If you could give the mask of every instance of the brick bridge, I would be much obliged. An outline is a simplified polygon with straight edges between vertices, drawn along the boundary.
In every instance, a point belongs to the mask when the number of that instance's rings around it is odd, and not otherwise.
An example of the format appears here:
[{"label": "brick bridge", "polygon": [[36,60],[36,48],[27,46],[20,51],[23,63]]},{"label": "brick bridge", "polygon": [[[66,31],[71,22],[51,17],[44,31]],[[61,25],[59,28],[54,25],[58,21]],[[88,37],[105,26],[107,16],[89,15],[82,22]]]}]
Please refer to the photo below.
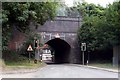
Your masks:
[{"label": "brick bridge", "polygon": [[38,27],[37,31],[37,35],[38,33],[41,37],[41,40],[40,41],[45,44],[45,43],[52,47],[55,51],[55,62],[62,63],[79,63],[81,62],[81,58],[80,55],[81,55],[79,50],[80,48],[78,42],[77,35],[77,31],[81,23],[81,18],[77,17],[70,17],[58,16],[52,21],[50,21],[50,20],[46,22],[43,26]]}]

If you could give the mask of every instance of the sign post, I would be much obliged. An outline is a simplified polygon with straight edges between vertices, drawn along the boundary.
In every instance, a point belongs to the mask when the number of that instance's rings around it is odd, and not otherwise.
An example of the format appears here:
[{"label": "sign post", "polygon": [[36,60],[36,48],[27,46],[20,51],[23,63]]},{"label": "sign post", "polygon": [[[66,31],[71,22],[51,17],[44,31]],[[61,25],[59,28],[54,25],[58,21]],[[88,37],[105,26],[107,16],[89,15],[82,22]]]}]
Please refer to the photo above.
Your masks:
[{"label": "sign post", "polygon": [[82,55],[82,62],[84,66],[84,53],[86,50],[86,43],[81,43],[81,47]]},{"label": "sign post", "polygon": [[41,58],[40,53],[40,46],[38,45],[36,49],[35,58],[37,64],[37,61],[41,59],[40,56]]},{"label": "sign post", "polygon": [[27,50],[29,53],[29,64],[30,62],[30,52],[33,51],[32,46],[30,44]]}]

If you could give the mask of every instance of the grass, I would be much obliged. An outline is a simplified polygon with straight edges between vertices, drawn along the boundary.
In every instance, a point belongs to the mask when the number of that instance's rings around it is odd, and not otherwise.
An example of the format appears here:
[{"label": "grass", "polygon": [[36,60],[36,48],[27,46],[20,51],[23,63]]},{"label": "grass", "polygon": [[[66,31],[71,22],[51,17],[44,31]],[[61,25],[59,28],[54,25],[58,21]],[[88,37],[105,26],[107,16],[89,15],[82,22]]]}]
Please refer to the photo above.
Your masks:
[{"label": "grass", "polygon": [[19,71],[25,70],[29,70],[27,71],[31,70],[34,70],[38,68],[40,68],[46,65],[46,64],[42,62],[38,62],[36,65],[34,62],[34,58],[33,60],[31,56],[31,60],[29,64],[29,62],[28,57],[26,57],[17,53],[16,51],[5,50],[4,52],[3,50],[3,54],[2,57],[4,60],[5,61],[1,60],[0,61],[0,66],[3,66],[1,67],[0,68],[1,71],[2,69],[2,72],[13,71],[18,71],[21,70]]},{"label": "grass", "polygon": [[111,69],[118,70],[118,67],[115,67],[111,64],[113,63],[90,63],[89,66],[91,66],[103,68]]},{"label": "grass", "polygon": [[30,64],[28,58],[24,56],[20,55],[16,52],[14,51],[8,51],[10,50],[6,51],[8,50],[4,51],[3,56],[4,61],[0,60],[3,62],[0,62],[0,65],[2,65],[2,69],[4,70],[11,69],[33,69],[45,66],[45,63],[41,62],[39,62],[36,64],[34,63],[34,59],[31,58]]},{"label": "grass", "polygon": [[1,59],[0,60],[0,67],[4,66],[2,67],[6,66],[5,65],[4,61]]},{"label": "grass", "polygon": [[5,62],[7,67],[8,66],[11,67],[9,66],[13,67],[11,66],[20,67],[21,65],[21,67],[25,66],[23,67],[31,68],[35,68],[41,66],[42,66],[43,63],[41,62],[37,62],[39,63],[35,64],[34,61],[33,59],[29,64],[29,61],[25,60],[27,61],[17,62],[11,62],[9,61]]},{"label": "grass", "polygon": [[42,62],[37,62],[37,64],[34,63],[34,60],[31,60],[30,64],[28,60],[20,61],[22,62],[18,61],[19,62],[11,61],[1,61],[0,59],[0,65],[2,65],[2,71],[7,71],[14,70],[18,70],[22,69],[20,70],[25,69],[35,69],[40,68],[46,66],[46,64]]}]

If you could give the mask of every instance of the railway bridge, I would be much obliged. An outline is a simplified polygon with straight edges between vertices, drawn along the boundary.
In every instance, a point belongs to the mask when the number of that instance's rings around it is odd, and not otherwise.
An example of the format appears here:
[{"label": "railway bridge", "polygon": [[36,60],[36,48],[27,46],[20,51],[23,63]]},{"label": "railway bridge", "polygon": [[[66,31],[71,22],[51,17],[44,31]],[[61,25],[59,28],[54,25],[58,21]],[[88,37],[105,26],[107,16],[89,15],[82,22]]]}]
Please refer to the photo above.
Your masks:
[{"label": "railway bridge", "polygon": [[58,16],[53,20],[48,20],[43,26],[39,26],[36,32],[41,36],[40,41],[45,44],[47,44],[54,49],[55,53],[55,62],[60,63],[79,63],[81,62],[80,51],[79,52],[80,48],[78,42],[77,35],[77,31],[79,27],[81,24],[81,18],[79,17],[70,17],[62,16]]}]

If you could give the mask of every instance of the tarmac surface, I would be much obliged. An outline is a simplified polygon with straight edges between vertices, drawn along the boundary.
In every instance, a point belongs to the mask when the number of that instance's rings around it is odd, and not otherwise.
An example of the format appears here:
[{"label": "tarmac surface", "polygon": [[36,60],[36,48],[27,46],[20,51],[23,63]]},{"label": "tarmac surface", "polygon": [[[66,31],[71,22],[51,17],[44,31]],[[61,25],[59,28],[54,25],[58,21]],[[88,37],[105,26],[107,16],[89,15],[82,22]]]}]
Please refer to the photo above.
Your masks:
[{"label": "tarmac surface", "polygon": [[107,69],[94,67],[90,66],[85,66],[74,64],[50,64],[52,65],[48,65],[42,68],[35,69],[31,70],[19,70],[7,72],[5,72],[1,74],[1,78],[118,78],[118,71],[116,70]]}]

